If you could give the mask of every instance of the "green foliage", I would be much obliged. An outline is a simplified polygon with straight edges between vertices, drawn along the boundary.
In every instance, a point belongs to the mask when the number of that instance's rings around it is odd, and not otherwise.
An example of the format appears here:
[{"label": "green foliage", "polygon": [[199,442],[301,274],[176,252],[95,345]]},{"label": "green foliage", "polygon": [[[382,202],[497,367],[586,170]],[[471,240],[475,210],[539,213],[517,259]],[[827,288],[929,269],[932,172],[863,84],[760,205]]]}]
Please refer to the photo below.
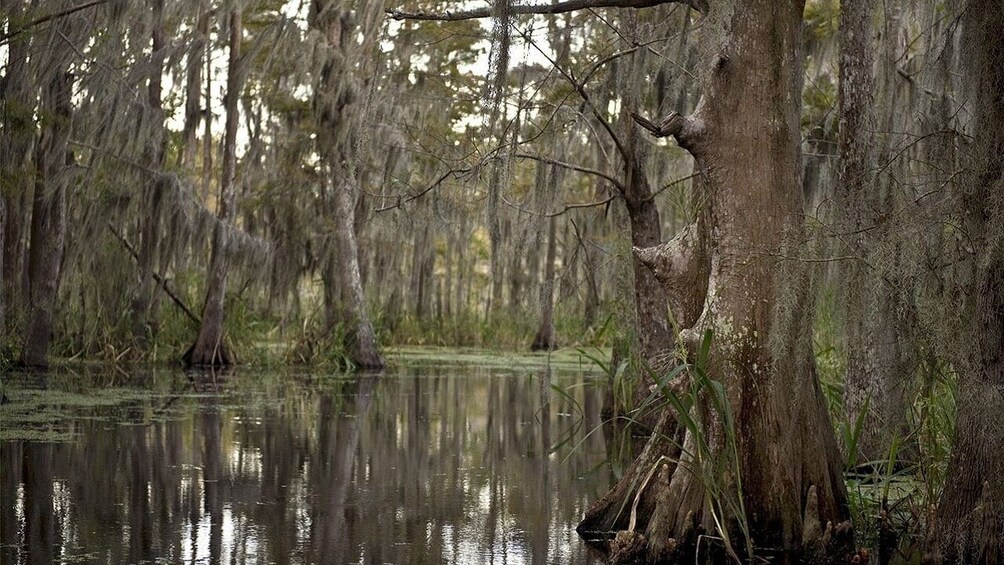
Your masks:
[{"label": "green foliage", "polygon": [[325,328],[320,324],[309,320],[298,326],[298,330],[285,344],[283,356],[278,360],[295,365],[307,365],[325,367],[333,367],[339,370],[353,371],[356,367],[349,356],[345,347],[347,327],[343,324],[338,324],[330,328]]},{"label": "green foliage", "polygon": [[840,4],[837,0],[810,0],[805,4],[804,17],[804,27],[807,40],[820,42],[835,37],[838,29]]},{"label": "green foliage", "polygon": [[[694,445],[692,451],[680,444],[681,458],[670,463],[683,466],[702,484],[705,498],[704,509],[710,513],[716,529],[716,539],[721,542],[729,557],[739,562],[737,543],[741,543],[743,552],[752,560],[755,555],[743,493],[741,465],[738,449],[738,430],[724,384],[711,378],[707,372],[713,333],[710,329],[705,333],[695,363],[681,362],[664,374],[653,376],[656,386],[639,407],[632,406],[634,384],[624,362],[614,367],[592,352],[579,349],[582,355],[592,360],[606,376],[615,403],[625,416],[614,416],[632,421],[651,410],[672,410]],[[666,460],[656,461],[640,484],[647,484]],[[681,376],[687,384],[682,393],[675,392],[674,386]],[[553,387],[563,398],[568,396],[567,391]],[[632,512],[636,511],[638,500],[636,495]],[[675,438],[665,438],[675,444]]]},{"label": "green foliage", "polygon": [[[515,315],[508,310],[497,311],[486,318],[484,314],[468,310],[452,316],[417,318],[410,314],[394,319],[378,309],[375,313],[374,325],[381,343],[392,346],[434,346],[473,347],[512,351],[527,351],[538,329],[540,321],[536,314],[521,311]],[[577,312],[556,316],[553,323],[556,341],[562,347],[589,346],[599,348],[608,346],[609,336],[609,319],[598,328],[587,327]]]},{"label": "green foliage", "polygon": [[609,393],[612,398],[611,403],[614,415],[631,414],[635,410],[633,392],[639,377],[639,373],[629,369],[629,360],[625,359],[615,365],[611,362],[604,361],[600,350],[594,350],[578,349],[579,353],[594,363],[605,376]]},{"label": "green foliage", "polygon": [[[752,561],[755,556],[744,499],[736,423],[724,384],[709,377],[707,370],[713,333],[709,328],[704,335],[695,363],[679,365],[657,381],[659,387],[646,402],[655,400],[657,392],[661,394],[672,408],[696,447],[693,451],[688,451],[685,446],[680,446],[683,455],[678,463],[683,466],[704,485],[705,509],[711,512],[718,536],[729,556],[736,561],[740,561],[735,543],[743,543],[745,556]],[[688,372],[688,389],[680,396],[668,385],[682,372]],[[721,435],[722,443],[711,441],[716,429]],[[736,532],[740,539],[733,539]]]},{"label": "green foliage", "polygon": [[925,539],[930,509],[937,501],[944,483],[954,433],[956,376],[950,366],[932,359],[922,367],[920,377],[925,384],[913,400],[911,424],[907,437],[897,437],[883,459],[862,462],[857,460],[857,441],[865,431],[865,416],[870,404],[869,399],[858,414],[847,414],[843,401],[846,354],[838,333],[837,305],[834,288],[827,288],[822,292],[815,317],[814,338],[817,372],[836,433],[845,455],[846,481],[853,524],[859,547],[877,547],[882,551],[902,551],[906,561],[919,561]]}]

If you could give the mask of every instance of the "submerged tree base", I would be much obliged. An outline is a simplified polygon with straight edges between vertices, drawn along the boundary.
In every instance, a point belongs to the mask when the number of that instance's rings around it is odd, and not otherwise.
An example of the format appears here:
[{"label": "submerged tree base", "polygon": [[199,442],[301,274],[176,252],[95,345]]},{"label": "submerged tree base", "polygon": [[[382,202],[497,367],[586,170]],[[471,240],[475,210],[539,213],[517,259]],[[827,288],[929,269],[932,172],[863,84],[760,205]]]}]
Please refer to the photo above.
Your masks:
[{"label": "submerged tree base", "polygon": [[532,352],[547,351],[553,351],[558,349],[557,343],[550,331],[539,331],[530,347]]},{"label": "submerged tree base", "polygon": [[221,341],[216,347],[210,349],[198,347],[198,343],[192,345],[185,353],[182,358],[184,364],[186,368],[223,368],[231,366],[236,362],[225,342]]}]

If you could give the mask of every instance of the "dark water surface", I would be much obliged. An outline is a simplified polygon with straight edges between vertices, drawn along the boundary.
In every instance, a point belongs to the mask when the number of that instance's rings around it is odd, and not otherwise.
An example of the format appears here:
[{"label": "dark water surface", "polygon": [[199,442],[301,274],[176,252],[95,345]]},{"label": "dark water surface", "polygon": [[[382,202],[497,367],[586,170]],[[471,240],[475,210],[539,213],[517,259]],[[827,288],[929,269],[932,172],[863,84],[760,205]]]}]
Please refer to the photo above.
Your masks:
[{"label": "dark water surface", "polygon": [[[595,560],[573,530],[588,503],[603,494],[611,479],[603,434],[598,431],[603,390],[599,379],[577,371],[547,369],[404,366],[378,376],[355,377],[240,371],[222,376],[193,378],[178,371],[86,374],[63,372],[3,377],[13,403],[0,408],[0,437],[13,438],[0,442],[0,562],[10,565],[32,563],[496,563],[587,563]],[[552,382],[568,392],[575,403],[549,389]]]}]

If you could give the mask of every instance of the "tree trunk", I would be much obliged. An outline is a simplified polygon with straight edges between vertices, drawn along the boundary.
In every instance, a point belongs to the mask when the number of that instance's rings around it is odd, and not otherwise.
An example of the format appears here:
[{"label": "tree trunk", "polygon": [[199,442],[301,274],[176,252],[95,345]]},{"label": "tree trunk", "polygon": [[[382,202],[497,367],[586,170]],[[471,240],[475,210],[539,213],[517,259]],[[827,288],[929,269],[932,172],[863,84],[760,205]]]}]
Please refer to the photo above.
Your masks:
[{"label": "tree trunk", "polygon": [[[698,322],[682,333],[693,361],[707,331],[713,332],[708,364],[702,369],[709,379],[722,384],[728,410],[713,408],[714,386],[704,385],[690,416],[700,425],[687,429],[683,445],[689,448],[678,465],[649,456],[653,463],[626,473],[619,486],[631,502],[637,489],[623,486],[641,484],[649,473],[659,472],[644,488],[632,532],[624,515],[616,516],[625,498],[605,499],[589,510],[579,530],[622,530],[611,545],[614,560],[667,560],[692,556],[701,532],[730,539],[735,552],[748,555],[754,545],[795,559],[838,560],[847,557],[853,540],[836,442],[815,373],[811,347],[811,290],[805,266],[790,258],[804,239],[799,168],[802,21],[803,1],[756,0],[740,3],[723,0],[713,3],[702,25],[712,35],[702,100],[693,116],[670,115],[657,132],[674,136],[696,159],[708,205],[710,270],[707,298]],[[654,436],[646,450],[667,449],[662,434]]]},{"label": "tree trunk", "polygon": [[357,243],[353,223],[354,210],[353,193],[350,186],[336,186],[336,221],[335,234],[340,265],[341,283],[343,291],[343,305],[350,331],[346,335],[348,353],[353,362],[361,368],[371,370],[382,369],[384,365],[383,357],[379,352],[373,327],[369,319],[359,268]]},{"label": "tree trunk", "polygon": [[342,300],[340,278],[338,274],[337,256],[333,253],[329,253],[329,256],[325,259],[322,276],[325,329],[325,333],[333,331],[342,320],[341,306]]},{"label": "tree trunk", "polygon": [[456,245],[456,234],[448,230],[445,235],[446,241],[444,260],[444,270],[442,300],[443,298],[443,314],[446,319],[452,319],[453,315],[453,264]]},{"label": "tree trunk", "polygon": [[[4,337],[3,342],[0,342],[0,348],[3,348],[6,344],[6,328],[7,324],[6,313],[6,299],[4,290],[8,283],[4,275],[4,238],[8,221],[7,204],[7,197],[0,195],[0,331]],[[0,356],[4,353],[2,349],[0,349]]]},{"label": "tree trunk", "polygon": [[[661,217],[655,202],[645,168],[647,153],[644,140],[639,139],[639,133],[629,114],[629,109],[638,107],[638,94],[629,91],[625,96],[620,119],[627,150],[624,166],[625,189],[624,198],[630,222],[632,247],[647,248],[658,245],[661,241]],[[671,347],[674,341],[673,330],[668,319],[665,291],[652,270],[647,267],[636,257],[632,257],[638,338],[642,358],[647,362]],[[631,55],[629,68],[636,68],[632,74],[642,71],[635,55]],[[648,394],[649,381],[639,388],[643,396]]]},{"label": "tree trunk", "polygon": [[586,288],[586,297],[583,315],[583,324],[585,328],[590,328],[594,325],[600,304],[600,295],[597,281],[598,269],[594,255],[596,253],[588,237],[588,229],[589,223],[587,220],[580,231],[575,223],[571,222],[581,254]]},{"label": "tree trunk", "polygon": [[[845,413],[852,424],[862,417],[861,433],[856,442],[856,453],[846,454],[851,461],[876,461],[885,459],[896,439],[903,441],[909,436],[907,417],[907,394],[914,370],[897,322],[897,303],[902,301],[881,272],[871,267],[876,249],[889,237],[885,219],[892,213],[892,202],[874,173],[877,169],[873,87],[872,2],[849,0],[841,5],[839,32],[840,82],[839,86],[840,124],[838,139],[840,162],[835,200],[835,222],[841,244],[835,255],[856,257],[840,266],[838,288],[844,314],[843,332],[847,350],[844,402]],[[898,80],[894,63],[885,70],[891,80]],[[883,58],[890,59],[900,54],[893,49],[883,49]]]},{"label": "tree trunk", "polygon": [[[32,144],[36,129],[34,121],[33,79],[28,61],[29,34],[21,34],[9,40],[6,71],[0,85],[0,119],[3,123],[0,132],[0,188],[0,194],[7,217],[1,235],[3,264],[0,273],[2,295],[0,300],[6,315],[0,330],[7,336],[13,336],[23,316],[23,300],[25,284],[24,237],[25,222],[28,216],[27,205],[30,201],[32,187],[29,168]],[[26,17],[29,3],[25,1],[12,2],[8,16],[12,22]]]},{"label": "tree trunk", "polygon": [[[673,350],[675,328],[671,322],[671,316],[679,327],[689,327],[696,319],[700,308],[692,308],[693,312],[682,312],[679,303],[673,307],[667,300],[667,293],[683,293],[696,298],[690,302],[702,302],[706,292],[707,264],[701,251],[690,264],[698,275],[689,280],[661,281],[657,270],[645,263],[637,252],[631,254],[638,347],[641,363],[639,377],[634,387],[632,406],[637,407],[643,404],[655,382],[654,378],[666,373],[675,362]],[[631,110],[638,107],[638,94],[630,90],[624,92],[619,123],[624,137],[621,153],[624,160],[624,200],[630,223],[632,245],[635,250],[650,249],[659,245],[661,240],[661,219],[645,169],[647,150],[631,117]],[[645,71],[637,54],[628,56],[627,77],[634,77]],[[638,420],[649,428],[657,421],[653,415],[649,414]],[[632,27],[637,25],[636,19],[630,19]],[[698,229],[705,225],[699,222]]]},{"label": "tree trunk", "polygon": [[[511,254],[509,258],[509,296],[508,309],[511,320],[517,320],[523,306],[524,288],[527,280],[532,280],[538,273],[537,268],[539,256],[536,249],[525,249],[526,245],[523,235],[515,234],[513,238]],[[524,252],[528,255],[525,267],[524,265]],[[530,271],[529,276],[525,271],[528,267]]]},{"label": "tree trunk", "polygon": [[151,132],[147,141],[144,158],[148,169],[145,189],[141,197],[142,203],[140,221],[142,235],[137,263],[139,268],[139,284],[132,302],[133,339],[143,347],[152,336],[149,317],[151,304],[155,297],[156,289],[153,272],[161,233],[160,224],[160,205],[165,182],[162,171],[166,152],[166,139],[164,129],[164,116],[161,92],[165,44],[163,14],[165,0],[151,0],[152,32],[151,72],[148,88],[148,107],[142,118],[151,122]]},{"label": "tree trunk", "polygon": [[338,261],[338,269],[341,297],[341,312],[347,325],[345,346],[349,358],[362,369],[382,369],[384,361],[378,349],[374,329],[369,319],[360,273],[358,246],[355,229],[355,183],[357,179],[352,163],[355,158],[352,141],[359,96],[349,69],[354,53],[356,36],[360,31],[356,26],[354,13],[337,2],[318,0],[313,3],[309,19],[310,25],[322,33],[327,57],[319,79],[314,103],[319,129],[317,140],[319,152],[333,176],[334,190],[333,233]]},{"label": "tree trunk", "polygon": [[966,177],[963,183],[961,202],[966,234],[973,238],[972,248],[975,252],[971,281],[956,294],[962,297],[963,343],[969,346],[953,360],[959,375],[954,448],[946,476],[947,482],[938,505],[936,523],[936,560],[946,563],[1000,563],[1004,556],[1004,441],[1004,318],[1004,248],[1000,243],[1004,226],[1004,168],[1001,158],[1004,153],[1004,35],[1004,6],[999,2],[982,3],[968,2],[963,18],[963,56],[973,139],[968,148]]},{"label": "tree trunk", "polygon": [[205,61],[205,77],[204,96],[205,104],[203,124],[204,128],[202,174],[202,198],[204,203],[208,205],[211,188],[213,161],[212,119],[213,115],[212,84],[213,75],[212,62],[212,50],[209,46],[209,30],[207,26],[206,41],[208,46],[204,49]]},{"label": "tree trunk", "polygon": [[229,262],[228,246],[230,222],[235,204],[236,151],[236,136],[239,118],[238,105],[242,84],[238,67],[240,63],[240,47],[242,35],[242,15],[239,3],[230,14],[229,47],[229,58],[227,90],[224,100],[226,118],[218,219],[214,231],[211,261],[207,278],[207,293],[197,340],[184,356],[185,363],[190,367],[224,367],[232,364],[233,360],[225,342],[223,332],[224,308]]},{"label": "tree trunk", "polygon": [[21,362],[28,366],[45,366],[52,330],[52,319],[57,293],[64,248],[66,225],[66,193],[72,170],[72,155],[68,153],[67,146],[71,134],[72,94],[73,75],[69,73],[57,72],[52,77],[43,95],[42,108],[53,117],[44,128],[35,155],[36,173],[32,213],[28,269],[29,277],[28,316]]},{"label": "tree trunk", "polygon": [[198,35],[188,54],[185,94],[184,124],[182,132],[182,146],[178,152],[178,167],[183,170],[194,166],[198,146],[196,137],[199,124],[203,114],[202,104],[202,77],[203,61],[208,44],[209,26],[209,11],[202,9],[198,17],[196,28]]},{"label": "tree trunk", "polygon": [[411,265],[411,296],[413,311],[415,318],[420,321],[425,319],[429,312],[429,297],[433,290],[427,287],[426,266],[430,236],[428,223],[423,222],[415,237]]},{"label": "tree trunk", "polygon": [[[557,244],[556,239],[556,219],[553,215],[549,220],[545,273],[545,279],[542,284],[540,293],[541,321],[538,331],[531,345],[531,351],[549,351],[557,348],[553,326],[555,266]],[[559,174],[556,167],[551,172],[552,177]]]},{"label": "tree trunk", "polygon": [[455,314],[458,316],[463,316],[467,314],[468,309],[466,287],[466,280],[472,271],[469,267],[469,263],[466,256],[465,251],[469,249],[469,243],[468,222],[467,215],[463,214],[459,223],[459,229],[457,251],[457,279],[455,289]]}]

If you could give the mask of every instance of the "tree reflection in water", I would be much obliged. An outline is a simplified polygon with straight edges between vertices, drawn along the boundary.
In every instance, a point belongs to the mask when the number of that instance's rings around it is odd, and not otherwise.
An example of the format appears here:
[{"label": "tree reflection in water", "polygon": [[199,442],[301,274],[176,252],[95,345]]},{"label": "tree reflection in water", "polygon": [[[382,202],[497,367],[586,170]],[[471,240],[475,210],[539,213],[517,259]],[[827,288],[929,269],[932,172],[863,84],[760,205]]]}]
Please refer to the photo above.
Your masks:
[{"label": "tree reflection in water", "polygon": [[[393,375],[352,377],[243,373],[205,379],[166,374],[136,377],[159,392],[154,397],[78,416],[72,423],[72,443],[3,442],[0,457],[0,561],[11,564],[59,562],[282,563],[580,563],[592,558],[573,530],[587,503],[602,494],[611,480],[603,433],[586,434],[600,424],[602,386],[587,375],[502,372],[456,367],[447,369],[403,368]],[[575,397],[579,407],[550,394],[552,381]]]}]

